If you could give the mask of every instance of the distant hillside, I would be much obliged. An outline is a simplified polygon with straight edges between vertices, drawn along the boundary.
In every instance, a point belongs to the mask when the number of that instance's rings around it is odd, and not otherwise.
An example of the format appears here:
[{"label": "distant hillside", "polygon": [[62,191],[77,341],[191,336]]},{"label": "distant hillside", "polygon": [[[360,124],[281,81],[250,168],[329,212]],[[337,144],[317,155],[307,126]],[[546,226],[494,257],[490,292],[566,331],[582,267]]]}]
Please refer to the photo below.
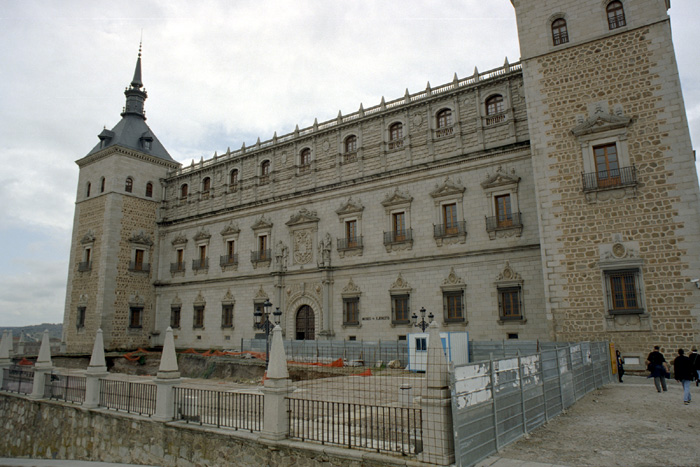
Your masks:
[{"label": "distant hillside", "polygon": [[11,331],[14,337],[19,337],[23,331],[27,340],[28,341],[35,340],[40,341],[43,335],[44,330],[48,330],[50,339],[61,339],[62,335],[62,324],[58,324],[44,323],[44,324],[20,327],[0,327],[0,332],[7,330]]}]

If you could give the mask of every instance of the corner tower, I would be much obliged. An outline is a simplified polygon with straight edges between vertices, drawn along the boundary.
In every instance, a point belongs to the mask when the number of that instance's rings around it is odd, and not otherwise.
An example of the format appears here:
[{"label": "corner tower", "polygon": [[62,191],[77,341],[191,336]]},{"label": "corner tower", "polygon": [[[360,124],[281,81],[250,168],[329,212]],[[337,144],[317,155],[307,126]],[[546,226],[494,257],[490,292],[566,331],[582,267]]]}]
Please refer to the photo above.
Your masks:
[{"label": "corner tower", "polygon": [[667,352],[680,347],[687,348],[698,339],[699,292],[691,280],[700,277],[700,216],[698,210],[698,183],[671,35],[668,0],[511,0],[516,12],[524,80],[540,228],[547,313],[557,340],[610,339],[629,357],[639,356],[641,369],[647,352],[657,343]]},{"label": "corner tower", "polygon": [[144,106],[147,95],[141,79],[141,51],[140,48],[132,82],[125,91],[126,101],[119,123],[111,130],[104,129],[98,136],[100,141],[86,156],[76,161],[80,169],[73,228],[63,329],[63,343],[67,353],[90,353],[97,328],[103,329],[105,347],[110,350],[148,346],[153,324],[155,311],[152,263],[156,262],[155,252],[157,211],[162,198],[161,180],[167,176],[168,171],[179,167],[147,125]]}]

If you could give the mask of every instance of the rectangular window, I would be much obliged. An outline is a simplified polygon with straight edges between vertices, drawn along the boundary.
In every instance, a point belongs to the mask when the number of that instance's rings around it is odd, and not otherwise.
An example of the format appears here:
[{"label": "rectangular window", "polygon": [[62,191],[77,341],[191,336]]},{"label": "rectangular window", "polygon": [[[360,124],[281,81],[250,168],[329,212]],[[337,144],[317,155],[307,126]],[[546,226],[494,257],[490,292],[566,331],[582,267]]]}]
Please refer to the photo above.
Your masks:
[{"label": "rectangular window", "polygon": [[259,259],[262,261],[269,259],[267,250],[268,248],[268,239],[266,235],[262,235],[258,237],[259,255]]},{"label": "rectangular window", "polygon": [[451,292],[444,292],[443,295],[444,317],[446,322],[464,322],[464,308],[463,291],[453,291]]},{"label": "rectangular window", "polygon": [[347,245],[348,248],[353,248],[358,246],[357,231],[357,220],[349,220],[351,221],[346,221],[345,225]]},{"label": "rectangular window", "polygon": [[343,325],[359,325],[359,297],[355,297],[351,298],[343,298]]},{"label": "rectangular window", "polygon": [[392,295],[392,318],[394,324],[406,324],[410,323],[409,295]]},{"label": "rectangular window", "polygon": [[392,214],[392,228],[394,236],[394,241],[399,242],[405,241],[406,237],[405,212],[402,212]]},{"label": "rectangular window", "polygon": [[640,287],[639,269],[631,269],[627,270],[606,271],[606,279],[608,291],[608,300],[609,312],[613,314],[632,314],[644,312]]},{"label": "rectangular window", "polygon": [[177,307],[173,306],[172,308],[171,306],[170,327],[173,329],[179,329],[180,325],[181,307],[177,306]]},{"label": "rectangular window", "polygon": [[596,175],[599,188],[603,188],[621,185],[621,177],[617,151],[616,143],[602,145],[593,147],[596,167]]},{"label": "rectangular window", "polygon": [[458,233],[457,216],[457,205],[454,203],[452,204],[443,205],[443,223],[446,235],[453,235]]},{"label": "rectangular window", "polygon": [[129,328],[141,328],[142,326],[143,311],[143,307],[137,306],[130,307],[130,311]]},{"label": "rectangular window", "polygon": [[178,249],[176,252],[176,268],[179,272],[184,270],[184,249]]},{"label": "rectangular window", "polygon": [[204,311],[205,307],[203,306],[194,306],[194,312],[193,327],[196,328],[203,328],[204,326]]},{"label": "rectangular window", "polygon": [[136,271],[140,271],[143,270],[144,258],[144,250],[138,249],[135,250],[134,263],[134,268],[132,268]]},{"label": "rectangular window", "polygon": [[77,309],[77,317],[76,324],[78,329],[80,329],[85,327],[86,307],[80,305]]},{"label": "rectangular window", "polygon": [[229,240],[228,242],[227,240],[227,256],[229,257],[229,261],[232,261],[234,257],[235,251],[235,243],[233,240]]},{"label": "rectangular window", "polygon": [[203,265],[206,259],[206,245],[200,245],[199,248],[199,255],[200,263]]},{"label": "rectangular window", "polygon": [[495,196],[496,210],[496,215],[497,223],[498,227],[507,227],[513,225],[513,218],[511,208],[511,199],[510,194],[505,194],[507,195]]},{"label": "rectangular window", "polygon": [[499,298],[500,319],[504,320],[517,320],[522,319],[522,315],[520,297],[521,287],[513,287],[511,288],[503,288],[498,290]]},{"label": "rectangular window", "polygon": [[416,351],[427,351],[427,338],[423,337],[416,337],[415,340],[415,347]]},{"label": "rectangular window", "polygon": [[222,328],[229,328],[233,326],[233,304],[223,304],[222,307]]}]

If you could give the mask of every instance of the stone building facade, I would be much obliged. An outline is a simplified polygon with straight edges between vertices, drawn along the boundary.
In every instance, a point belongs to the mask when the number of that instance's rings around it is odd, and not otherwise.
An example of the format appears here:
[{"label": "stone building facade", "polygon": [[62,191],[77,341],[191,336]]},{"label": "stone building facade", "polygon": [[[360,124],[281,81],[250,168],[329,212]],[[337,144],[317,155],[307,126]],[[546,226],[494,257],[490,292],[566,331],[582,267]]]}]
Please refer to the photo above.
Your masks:
[{"label": "stone building facade", "polygon": [[[89,351],[97,326],[105,331],[105,346],[115,349],[160,345],[165,328],[173,326],[179,348],[235,348],[256,334],[254,311],[267,302],[279,310],[286,339],[397,340],[414,331],[411,317],[423,308],[447,331],[468,331],[473,339],[612,340],[631,358],[642,358],[655,342],[670,349],[698,342],[697,288],[691,280],[698,277],[698,183],[664,0],[514,1],[521,47],[521,62],[446,83],[323,122],[185,167],[173,161],[145,124],[139,60],[121,122],[79,163],[80,175],[64,326],[67,352]],[[86,248],[94,266],[85,271]]]}]

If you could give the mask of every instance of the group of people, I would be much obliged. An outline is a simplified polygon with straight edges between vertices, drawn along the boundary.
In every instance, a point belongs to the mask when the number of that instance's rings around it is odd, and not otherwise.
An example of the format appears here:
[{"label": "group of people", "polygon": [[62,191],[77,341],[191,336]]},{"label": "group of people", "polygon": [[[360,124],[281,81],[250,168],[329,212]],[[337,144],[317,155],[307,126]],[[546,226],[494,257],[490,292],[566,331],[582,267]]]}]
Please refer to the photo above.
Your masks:
[{"label": "group of people", "polygon": [[[682,384],[684,391],[683,400],[685,405],[690,404],[691,400],[690,388],[693,381],[696,381],[696,386],[700,385],[700,358],[696,348],[693,348],[690,354],[686,356],[683,349],[678,349],[678,356],[673,360],[674,378]],[[659,346],[655,346],[653,351],[649,354],[646,361],[647,369],[650,373],[648,377],[654,378],[654,383],[658,392],[667,391],[666,379],[671,378],[669,365],[660,350]],[[624,359],[618,349],[616,355],[619,382],[623,383],[624,367]]]}]

